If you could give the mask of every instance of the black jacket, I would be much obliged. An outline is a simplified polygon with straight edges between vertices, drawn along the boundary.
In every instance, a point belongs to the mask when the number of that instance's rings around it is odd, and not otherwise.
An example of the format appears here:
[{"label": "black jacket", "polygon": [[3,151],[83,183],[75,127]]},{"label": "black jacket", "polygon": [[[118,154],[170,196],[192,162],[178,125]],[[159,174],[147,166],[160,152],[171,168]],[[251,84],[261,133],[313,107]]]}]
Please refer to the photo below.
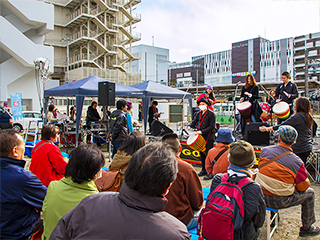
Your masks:
[{"label": "black jacket", "polygon": [[97,110],[98,109],[95,109],[91,106],[89,106],[87,111],[86,124],[89,125],[91,121],[99,121],[100,118],[101,120],[101,118]]},{"label": "black jacket", "polygon": [[[154,119],[158,119],[158,116],[157,118],[153,115],[156,113],[154,109],[153,109],[151,105],[149,108],[148,118],[148,122],[152,123]],[[158,108],[156,108],[156,109],[158,113]]]},{"label": "black jacket", "polygon": [[[282,101],[286,102],[291,105],[292,105],[294,99],[298,97],[298,92],[296,84],[290,81],[289,81],[286,87],[284,83],[280,83],[277,87],[275,93],[275,99],[282,99]],[[283,93],[284,91],[288,93],[290,95],[289,98]]]},{"label": "black jacket", "polygon": [[307,130],[306,123],[305,114],[301,112],[296,113],[286,120],[279,125],[273,127],[274,130],[278,130],[279,126],[282,125],[289,125],[293,127],[297,130],[298,134],[298,136],[296,142],[292,147],[293,152],[297,154],[310,151],[312,150],[312,128],[308,129]]},{"label": "black jacket", "polygon": [[[257,122],[259,122],[261,121],[260,117],[262,113],[262,110],[258,102],[259,90],[258,86],[249,86],[246,90],[243,86],[241,94],[241,99],[243,96],[244,100],[244,101],[248,101],[252,104],[251,109],[251,113],[255,118]],[[246,92],[250,93],[252,94],[251,99],[248,95],[244,94]]]},{"label": "black jacket", "polygon": [[[244,101],[250,101],[248,102],[252,103],[258,98],[259,92],[258,86],[250,86],[246,89],[245,87],[242,88],[241,97],[241,98],[244,97]],[[252,94],[251,99],[248,95],[244,94],[246,92],[250,93]]]},{"label": "black jacket", "polygon": [[[258,238],[259,234],[259,228],[262,227],[265,219],[266,209],[266,205],[264,200],[264,196],[261,189],[260,185],[254,182],[254,183],[249,184],[242,188],[243,192],[243,198],[245,209],[244,222],[242,228],[238,230],[235,230],[234,235],[234,240],[253,240]],[[213,178],[210,193],[221,183],[222,179],[222,174],[218,174]]]},{"label": "black jacket", "polygon": [[[200,130],[202,133],[203,138],[208,142],[211,141],[213,142],[215,138],[215,125],[216,117],[214,113],[210,110],[206,110],[208,111],[206,112],[203,120],[200,126]],[[198,111],[200,112],[197,112],[195,117],[192,122],[188,125],[193,128],[202,120],[203,116],[203,115],[202,111]],[[199,118],[201,118],[200,120],[199,122]]]},{"label": "black jacket", "polygon": [[112,141],[119,142],[123,142],[128,134],[128,130],[126,116],[124,112],[120,110],[116,110],[112,112],[110,118],[110,132],[109,132],[112,136]]}]

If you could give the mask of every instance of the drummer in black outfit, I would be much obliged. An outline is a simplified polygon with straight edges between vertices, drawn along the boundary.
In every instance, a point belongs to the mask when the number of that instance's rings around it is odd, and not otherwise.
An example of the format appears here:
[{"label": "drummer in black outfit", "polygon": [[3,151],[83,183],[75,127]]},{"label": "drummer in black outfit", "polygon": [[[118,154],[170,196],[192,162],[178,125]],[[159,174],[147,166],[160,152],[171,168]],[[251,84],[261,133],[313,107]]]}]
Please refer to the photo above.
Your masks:
[{"label": "drummer in black outfit", "polygon": [[[259,92],[259,90],[254,77],[252,74],[247,74],[245,84],[242,89],[240,101],[242,102],[244,101],[248,101],[252,104],[251,109],[251,122],[256,122],[257,120],[254,114],[255,114],[254,101],[257,100]],[[242,135],[246,134],[245,133],[246,127],[246,121],[241,115],[241,127]]]},{"label": "drummer in black outfit", "polygon": [[214,113],[210,110],[208,108],[209,102],[204,98],[202,98],[197,101],[197,103],[200,109],[200,111],[196,113],[196,115],[186,130],[190,130],[190,128],[194,128],[199,122],[196,134],[201,134],[202,136],[206,141],[206,149],[205,153],[201,152],[200,153],[201,157],[202,169],[200,173],[197,174],[200,176],[208,175],[207,174],[205,167],[205,161],[207,153],[213,146],[215,138],[215,125],[216,117]]},{"label": "drummer in black outfit", "polygon": [[[282,74],[282,79],[283,83],[281,83],[277,86],[275,94],[275,98],[277,103],[280,103],[278,102],[283,101],[289,104],[290,108],[290,113],[289,118],[293,113],[294,115],[294,110],[293,105],[294,99],[298,97],[298,92],[296,84],[290,81],[291,77],[289,72],[285,71]],[[280,124],[280,123],[285,120],[282,120],[278,118],[278,124]]]}]

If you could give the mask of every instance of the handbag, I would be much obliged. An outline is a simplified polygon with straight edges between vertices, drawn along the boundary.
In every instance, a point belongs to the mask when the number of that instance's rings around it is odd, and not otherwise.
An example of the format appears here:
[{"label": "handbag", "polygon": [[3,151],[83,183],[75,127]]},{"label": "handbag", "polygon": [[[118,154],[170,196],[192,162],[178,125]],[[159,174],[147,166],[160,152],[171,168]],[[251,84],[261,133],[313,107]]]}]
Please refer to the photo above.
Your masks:
[{"label": "handbag", "polygon": [[109,171],[102,170],[102,177],[95,180],[95,183],[97,188],[99,192],[110,191],[116,192],[120,192],[121,184],[121,176],[120,172],[121,172],[123,168],[124,168],[129,164],[126,164],[120,168],[110,168]]}]

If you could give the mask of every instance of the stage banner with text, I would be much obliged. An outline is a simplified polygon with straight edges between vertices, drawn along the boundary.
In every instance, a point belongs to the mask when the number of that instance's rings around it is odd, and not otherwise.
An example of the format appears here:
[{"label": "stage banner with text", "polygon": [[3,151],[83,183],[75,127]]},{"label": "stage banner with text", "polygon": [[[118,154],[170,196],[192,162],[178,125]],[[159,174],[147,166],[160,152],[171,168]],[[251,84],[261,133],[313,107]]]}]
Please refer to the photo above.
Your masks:
[{"label": "stage banner with text", "polygon": [[186,142],[181,141],[182,151],[180,155],[180,158],[185,161],[190,163],[197,164],[201,165],[200,152],[193,149],[188,146],[187,146]]},{"label": "stage banner with text", "polygon": [[23,115],[22,113],[23,109],[22,98],[22,93],[12,93],[10,94],[11,102],[12,111],[13,119],[15,120],[19,120],[23,119]]},{"label": "stage banner with text", "polygon": [[[190,163],[202,165],[201,164],[200,152],[193,149],[188,146],[187,146],[186,142],[182,141],[181,140],[182,151],[180,155],[180,158],[185,161]],[[261,148],[259,148],[255,147],[254,150],[256,157],[255,162],[253,168],[257,168],[258,166],[258,162],[261,152]]]}]

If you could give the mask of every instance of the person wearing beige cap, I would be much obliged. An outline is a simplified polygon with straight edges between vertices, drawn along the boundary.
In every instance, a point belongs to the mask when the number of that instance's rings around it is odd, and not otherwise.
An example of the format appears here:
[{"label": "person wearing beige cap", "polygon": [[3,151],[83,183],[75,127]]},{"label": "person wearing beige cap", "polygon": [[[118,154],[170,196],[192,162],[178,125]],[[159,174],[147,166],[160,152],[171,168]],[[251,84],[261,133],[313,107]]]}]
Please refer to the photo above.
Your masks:
[{"label": "person wearing beige cap", "polygon": [[[263,224],[265,219],[266,207],[263,194],[260,185],[252,181],[248,184],[242,187],[245,212],[244,216],[244,220],[243,224],[241,228],[234,231],[234,240],[243,239],[250,240],[257,239],[259,235],[259,229]],[[255,154],[253,146],[249,143],[240,139],[239,141],[230,144],[230,153],[229,158],[230,164],[227,171],[228,177],[228,182],[235,183],[237,184],[241,179],[246,178],[252,178],[253,173],[250,170],[254,163],[255,159]],[[222,174],[216,174],[212,180],[211,188],[211,192],[219,185],[221,184],[222,178]]]},{"label": "person wearing beige cap", "polygon": [[265,197],[265,200],[268,207],[278,209],[287,208],[293,206],[301,205],[301,214],[302,226],[300,229],[299,236],[302,237],[318,235],[320,231],[319,227],[311,226],[316,221],[314,209],[315,201],[315,195],[314,191],[310,186],[308,175],[303,162],[292,150],[291,146],[295,143],[298,135],[297,131],[292,126],[286,125],[279,126],[279,132],[278,145],[270,146],[263,148],[260,155],[259,164],[259,172],[258,172],[255,180],[260,184]]}]

